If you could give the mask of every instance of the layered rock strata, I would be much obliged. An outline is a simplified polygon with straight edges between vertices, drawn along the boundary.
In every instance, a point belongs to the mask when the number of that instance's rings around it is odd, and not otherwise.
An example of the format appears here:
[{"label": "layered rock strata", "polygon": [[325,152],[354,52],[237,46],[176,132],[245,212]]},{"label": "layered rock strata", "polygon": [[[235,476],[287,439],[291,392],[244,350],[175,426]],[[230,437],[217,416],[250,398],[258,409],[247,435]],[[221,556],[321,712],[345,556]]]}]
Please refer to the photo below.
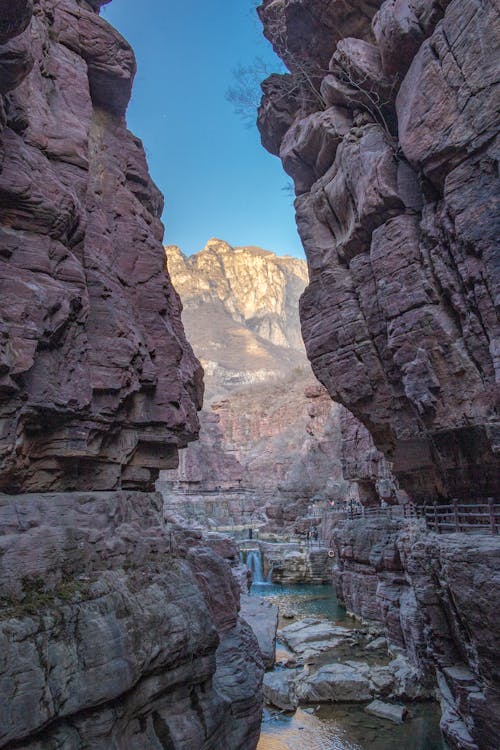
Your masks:
[{"label": "layered rock strata", "polygon": [[500,679],[496,649],[500,634],[497,613],[500,596],[500,547],[497,537],[482,535],[448,534],[440,536],[423,531],[417,522],[405,523],[380,519],[371,521],[343,522],[334,528],[331,543],[336,554],[334,572],[338,595],[349,611],[369,622],[381,622],[392,651],[403,651],[416,669],[419,684],[430,687],[437,683],[443,711],[442,727],[451,746],[460,750],[495,750],[500,732]]},{"label": "layered rock strata", "polygon": [[498,8],[492,0],[413,1],[265,0],[258,10],[268,37],[291,71],[285,76],[273,76],[263,84],[264,96],[258,117],[263,144],[280,158],[295,182],[297,222],[308,260],[310,282],[301,302],[302,329],[312,369],[334,399],[344,404],[368,428],[376,445],[393,464],[396,476],[412,498],[423,501],[438,497],[484,498],[499,493],[498,430],[498,319],[495,306],[498,302],[498,185],[495,174],[498,157],[498,77],[494,52],[499,46]]},{"label": "layered rock strata", "polygon": [[175,245],[166,247],[167,267],[182,300],[185,327],[207,374],[205,410],[201,414],[201,440],[182,452],[178,469],[164,471],[157,486],[164,494],[167,512],[206,526],[255,525],[265,522],[264,505],[269,517],[268,530],[282,532],[307,513],[311,498],[334,499],[359,498],[366,504],[397,500],[398,492],[388,463],[374,447],[367,430],[346,410],[331,402],[325,389],[314,384],[303,350],[298,313],[299,297],[308,281],[305,261],[250,247],[231,247],[221,240],[211,239],[202,251],[187,258]]},{"label": "layered rock strata", "polygon": [[164,523],[162,497],[157,493],[121,492],[0,495],[0,634],[2,669],[0,684],[0,748],[22,747],[30,750],[104,748],[128,749],[159,748],[255,748],[260,731],[262,664],[253,633],[239,617],[239,589],[230,567],[239,564],[235,548],[216,549],[199,535]]},{"label": "layered rock strata", "polygon": [[260,730],[262,665],[254,635],[240,618],[236,552],[218,554],[202,537],[164,523],[162,497],[151,491],[160,468],[177,465],[177,449],[196,438],[202,393],[201,368],[185,338],[180,316],[180,302],[165,271],[160,217],[163,199],[149,177],[141,142],[126,129],[125,114],[135,71],[134,55],[127,42],[98,15],[102,0],[0,0],[0,492],[0,738],[0,748],[91,750],[255,748]]},{"label": "layered rock strata", "polygon": [[175,465],[177,449],[195,437],[198,427],[196,412],[202,402],[201,369],[185,338],[180,318],[180,303],[164,270],[161,215],[164,200],[150,179],[141,142],[127,130],[124,117],[136,68],[133,52],[125,40],[86,3],[16,0],[2,4],[2,46],[0,53],[0,489],[7,492],[65,490],[153,489],[159,468]]},{"label": "layered rock strata", "polygon": [[167,513],[200,525],[225,527],[235,525],[250,527],[265,524],[268,532],[284,534],[296,531],[304,532],[310,522],[306,520],[314,503],[330,508],[330,502],[342,504],[350,500],[368,505],[384,501],[394,503],[402,498],[387,461],[374,447],[368,432],[346,409],[332,402],[326,390],[314,381],[307,372],[294,372],[289,377],[234,390],[223,400],[212,404],[211,411],[202,411],[200,440],[180,453],[179,469],[162,471],[157,487],[164,495]]}]

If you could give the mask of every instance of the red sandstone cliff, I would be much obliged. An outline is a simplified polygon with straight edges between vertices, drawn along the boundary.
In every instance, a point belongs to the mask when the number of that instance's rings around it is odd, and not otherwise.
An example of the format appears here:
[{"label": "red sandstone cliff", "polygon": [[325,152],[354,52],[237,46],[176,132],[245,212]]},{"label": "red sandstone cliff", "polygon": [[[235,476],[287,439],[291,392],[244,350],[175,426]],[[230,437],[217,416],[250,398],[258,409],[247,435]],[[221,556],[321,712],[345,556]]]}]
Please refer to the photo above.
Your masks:
[{"label": "red sandstone cliff", "polygon": [[201,369],[188,345],[181,325],[179,300],[164,271],[161,214],[164,200],[150,179],[141,142],[127,130],[124,117],[136,68],[133,52],[123,38],[86,4],[73,1],[27,3],[2,3],[3,45],[0,55],[0,155],[0,488],[6,491],[66,489],[151,489],[159,468],[176,464],[176,449],[195,437],[198,429],[196,410],[202,403]]},{"label": "red sandstone cliff", "polygon": [[[488,0],[266,0],[258,9],[266,35],[291,71],[287,76],[273,76],[264,83],[259,122],[263,145],[278,156],[295,183],[297,222],[308,260],[310,283],[301,300],[302,329],[312,369],[331,394],[365,424],[377,447],[388,457],[401,484],[415,500],[460,497],[470,501],[499,494],[498,429],[498,178],[498,55],[500,26],[497,5]],[[381,622],[393,647],[403,649],[425,679],[436,680],[443,708],[442,727],[452,748],[462,750],[494,750],[498,743],[499,685],[492,645],[498,641],[499,569],[499,538],[485,533],[433,535],[417,521],[397,522],[381,519],[334,524],[331,542],[336,551],[336,582],[348,608],[358,616]],[[357,443],[355,423],[350,433]]]},{"label": "red sandstone cliff", "polygon": [[176,465],[177,449],[196,437],[202,392],[201,369],[184,335],[178,298],[165,271],[160,217],[163,199],[149,177],[142,145],[126,128],[125,115],[135,71],[134,54],[125,40],[98,15],[101,0],[0,0],[0,491],[0,526],[0,747],[33,750],[58,746],[73,750],[101,747],[134,750],[163,746],[254,750],[260,733],[262,664],[254,635],[239,617],[239,589],[230,567],[237,564],[236,549],[226,544],[225,561],[198,536],[164,522],[161,495],[150,491],[160,468]]},{"label": "red sandstone cliff", "polygon": [[498,185],[495,174],[498,157],[498,85],[495,59],[499,44],[498,10],[492,0],[385,0],[310,0],[265,0],[259,10],[266,34],[291,71],[287,77],[273,76],[266,82],[258,120],[264,146],[281,157],[284,167],[295,181],[297,222],[309,263],[310,283],[301,301],[302,330],[313,370],[335,400],[344,404],[369,428],[376,445],[392,462],[400,482],[415,499],[489,496],[499,493],[498,422],[495,409],[498,396],[498,320],[495,307],[498,297]]}]

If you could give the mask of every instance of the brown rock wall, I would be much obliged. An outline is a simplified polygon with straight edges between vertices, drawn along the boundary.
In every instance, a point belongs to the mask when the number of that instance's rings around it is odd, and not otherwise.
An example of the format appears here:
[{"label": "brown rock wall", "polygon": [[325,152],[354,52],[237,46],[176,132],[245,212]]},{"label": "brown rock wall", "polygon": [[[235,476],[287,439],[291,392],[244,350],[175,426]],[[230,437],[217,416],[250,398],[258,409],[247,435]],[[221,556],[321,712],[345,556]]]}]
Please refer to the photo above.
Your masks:
[{"label": "brown rock wall", "polygon": [[[191,746],[206,750],[217,747],[254,749],[260,730],[260,684],[263,672],[254,637],[238,618],[239,590],[228,563],[206,545],[200,535],[187,534],[180,527],[164,525],[162,497],[156,493],[93,492],[0,496],[0,634],[2,669],[0,684],[0,748],[21,742],[25,748],[129,748],[159,747],[167,736],[173,747]],[[236,549],[223,551],[235,561]]]},{"label": "brown rock wall", "polygon": [[201,370],[185,338],[181,324],[179,301],[164,271],[161,216],[163,200],[149,176],[141,142],[126,130],[124,116],[135,72],[134,54],[123,38],[84,3],[42,1],[34,5],[16,0],[5,17],[4,45],[0,50],[0,90],[2,94],[0,202],[0,487],[7,491],[69,489],[151,488],[159,468],[175,463],[177,450],[197,433],[196,409],[201,401]]},{"label": "brown rock wall", "polygon": [[499,689],[498,660],[495,651],[498,634],[497,612],[500,583],[500,546],[497,538],[484,535],[447,534],[440,536],[424,532],[415,522],[402,524],[394,521],[380,519],[371,521],[343,522],[333,530],[332,543],[337,555],[334,575],[339,593],[349,610],[362,618],[383,623],[388,640],[394,647],[403,649],[417,669],[424,684],[437,680],[443,709],[442,727],[453,748],[493,750],[497,743]]},{"label": "brown rock wall", "polygon": [[161,217],[163,199],[149,177],[142,143],[126,129],[125,114],[135,72],[135,58],[127,42],[98,15],[103,0],[0,0],[0,491],[0,588],[0,747],[33,750],[109,750],[194,747],[254,750],[260,734],[262,665],[254,636],[239,616],[239,589],[230,567],[236,565],[235,549],[229,562],[204,545],[201,536],[164,523],[162,496],[149,492],[161,468],[177,465],[177,449],[196,437],[202,392],[201,368],[185,338],[180,316],[180,302],[165,271]]},{"label": "brown rock wall", "polygon": [[296,109],[285,133],[279,120],[273,128],[274,89],[265,88],[260,118],[264,146],[274,131],[280,138],[273,148],[295,181],[297,222],[308,260],[311,281],[301,300],[302,329],[313,371],[334,399],[344,404],[368,428],[377,446],[392,463],[401,485],[417,501],[439,496],[477,498],[498,494],[497,413],[498,389],[496,371],[498,324],[496,306],[498,275],[494,259],[498,254],[498,185],[495,174],[498,153],[495,136],[498,126],[498,80],[491,50],[498,49],[498,10],[492,1],[389,0],[369,6],[355,2],[362,28],[350,28],[348,12],[332,34],[331,19],[344,3],[322,3],[320,12],[311,3],[265,0],[259,11],[267,34],[297,80],[303,77],[304,66],[313,66],[318,76],[311,82],[322,98],[322,106]]}]

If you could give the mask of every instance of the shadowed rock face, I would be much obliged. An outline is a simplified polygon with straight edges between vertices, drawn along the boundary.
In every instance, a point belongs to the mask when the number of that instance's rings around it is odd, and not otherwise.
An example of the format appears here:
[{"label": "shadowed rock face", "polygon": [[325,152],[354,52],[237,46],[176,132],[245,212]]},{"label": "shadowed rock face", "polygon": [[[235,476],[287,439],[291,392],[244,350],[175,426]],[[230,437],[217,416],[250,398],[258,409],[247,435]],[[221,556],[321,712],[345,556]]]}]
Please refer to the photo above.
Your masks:
[{"label": "shadowed rock face", "polygon": [[177,449],[196,437],[202,391],[201,368],[185,338],[180,318],[180,302],[165,271],[160,217],[163,199],[149,178],[141,142],[127,131],[124,117],[135,71],[134,54],[124,39],[97,15],[102,0],[0,0],[0,744],[2,748],[22,747],[28,750],[178,750],[182,748],[254,750],[260,730],[262,666],[255,637],[239,616],[239,588],[231,569],[239,564],[235,547],[218,556],[200,537],[164,522],[161,496],[149,491],[161,467],[176,466]]},{"label": "shadowed rock face", "polygon": [[460,750],[494,750],[498,745],[500,696],[498,676],[498,660],[495,652],[499,634],[498,607],[500,580],[500,545],[497,537],[486,535],[447,534],[440,536],[423,532],[417,525],[379,519],[375,521],[343,522],[333,530],[331,543],[336,553],[334,576],[338,593],[349,611],[365,619],[383,623],[388,640],[397,649],[403,649],[418,672],[421,683],[429,685],[437,678],[443,713],[441,725],[452,748]]},{"label": "shadowed rock face", "polygon": [[2,667],[0,686],[0,748],[22,747],[28,750],[126,750],[198,748],[202,750],[254,750],[260,733],[262,664],[254,635],[238,616],[240,591],[229,565],[239,564],[236,547],[227,543],[223,558],[210,549],[200,535],[164,523],[162,498],[157,493],[121,492],[0,495],[0,640]]},{"label": "shadowed rock face", "polygon": [[[498,186],[496,182],[498,85],[491,51],[498,48],[498,17],[493,1],[386,0],[382,3],[265,0],[259,11],[267,35],[303,88],[304,69],[313,75],[312,85],[321,94],[324,109],[298,99],[287,103],[286,115],[276,76],[265,86],[259,121],[264,145],[281,156],[285,168],[295,180],[297,223],[308,259],[310,283],[301,300],[302,331],[314,372],[330,393],[366,425],[378,447],[392,463],[400,483],[414,499],[499,495],[497,398],[498,320],[495,308],[498,297]],[[357,10],[354,27],[347,7]]]},{"label": "shadowed rock face", "polygon": [[[125,40],[87,4],[72,0],[32,2],[11,0],[0,3],[0,275],[0,489],[11,491],[150,489],[160,468],[175,465],[177,449],[196,437],[198,426],[196,414],[202,396],[201,369],[184,337],[179,301],[165,273],[160,216],[164,200],[149,177],[142,144],[127,130],[124,116],[136,68],[134,54]],[[96,11],[104,3],[93,2]]]}]

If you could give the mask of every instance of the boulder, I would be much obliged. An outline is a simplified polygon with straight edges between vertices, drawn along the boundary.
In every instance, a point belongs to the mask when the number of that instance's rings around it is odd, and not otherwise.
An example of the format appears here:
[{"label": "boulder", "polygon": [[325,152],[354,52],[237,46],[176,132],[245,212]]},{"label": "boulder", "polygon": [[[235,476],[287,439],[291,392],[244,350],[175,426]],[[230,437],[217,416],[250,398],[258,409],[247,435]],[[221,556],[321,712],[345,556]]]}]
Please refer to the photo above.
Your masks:
[{"label": "boulder", "polygon": [[393,723],[400,724],[405,720],[408,715],[408,710],[404,706],[386,703],[379,700],[374,700],[364,709],[371,714],[380,718],[386,719],[393,722]]},{"label": "boulder", "polygon": [[241,604],[240,609],[240,617],[250,625],[257,639],[262,658],[266,669],[270,669],[274,666],[275,656],[276,635],[278,624],[278,608],[263,598],[255,596],[241,595],[240,600]]},{"label": "boulder", "polygon": [[269,672],[265,674],[264,678],[263,687],[264,697],[266,701],[279,708],[286,711],[294,711],[298,704],[295,694],[295,678],[297,674],[297,670],[292,670],[288,670]]},{"label": "boulder", "polygon": [[372,693],[370,682],[367,676],[363,675],[358,667],[346,664],[336,663],[320,667],[316,673],[308,675],[305,670],[298,678],[295,685],[297,698],[300,703],[346,702],[364,702],[371,699]]},{"label": "boulder", "polygon": [[279,638],[285,642],[295,654],[313,656],[336,648],[345,645],[355,643],[359,637],[355,630],[350,629],[335,625],[329,621],[312,618],[304,618],[281,629],[278,633]]}]

